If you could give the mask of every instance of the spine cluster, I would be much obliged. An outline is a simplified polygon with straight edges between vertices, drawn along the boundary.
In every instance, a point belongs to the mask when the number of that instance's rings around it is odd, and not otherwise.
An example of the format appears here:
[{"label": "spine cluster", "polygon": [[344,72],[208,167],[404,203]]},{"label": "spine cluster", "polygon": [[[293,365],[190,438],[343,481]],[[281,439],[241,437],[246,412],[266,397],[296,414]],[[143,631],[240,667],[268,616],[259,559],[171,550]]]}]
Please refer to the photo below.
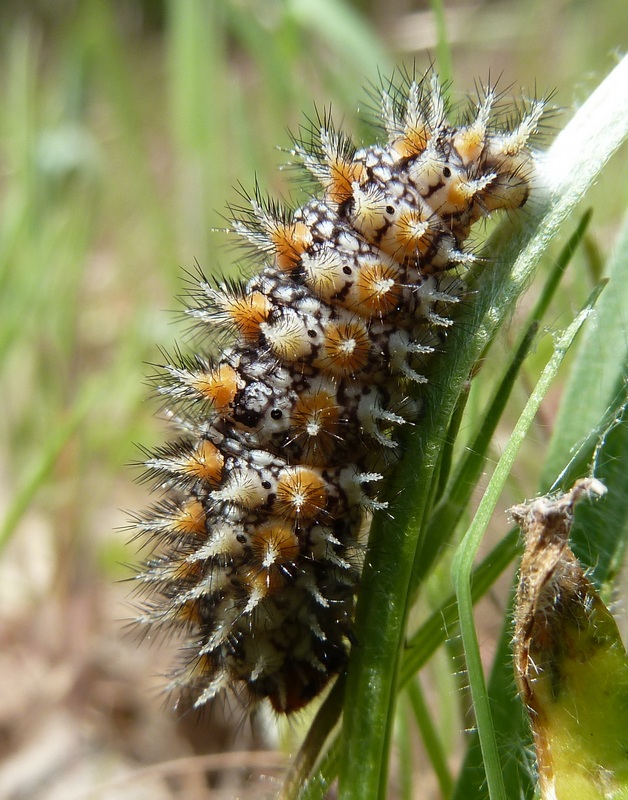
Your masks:
[{"label": "spine cluster", "polygon": [[473,223],[497,209],[519,209],[527,200],[535,165],[528,141],[535,132],[544,107],[536,101],[512,124],[499,131],[493,109],[497,97],[489,90],[466,122],[450,125],[436,76],[383,91],[381,115],[387,141],[359,149],[327,120],[309,143],[297,142],[293,153],[322,186],[321,196],[292,211],[254,197],[231,228],[255,250],[263,264],[260,274],[241,286],[201,282],[189,311],[211,345],[220,329],[230,332],[235,340],[217,359],[204,354],[174,358],[164,369],[159,387],[180,427],[182,438],[148,455],[146,473],[164,493],[164,499],[139,518],[135,526],[154,541],[154,551],[138,578],[148,594],[141,624],[180,629],[186,638],[185,652],[172,678],[172,689],[190,693],[199,707],[230,687],[255,699],[269,698],[277,712],[293,712],[309,702],[346,663],[360,569],[360,531],[368,514],[386,505],[378,500],[377,486],[396,453],[395,429],[417,416],[415,387],[427,382],[421,371],[442,331],[452,324],[449,311],[461,294],[460,269],[474,258],[465,248]]}]

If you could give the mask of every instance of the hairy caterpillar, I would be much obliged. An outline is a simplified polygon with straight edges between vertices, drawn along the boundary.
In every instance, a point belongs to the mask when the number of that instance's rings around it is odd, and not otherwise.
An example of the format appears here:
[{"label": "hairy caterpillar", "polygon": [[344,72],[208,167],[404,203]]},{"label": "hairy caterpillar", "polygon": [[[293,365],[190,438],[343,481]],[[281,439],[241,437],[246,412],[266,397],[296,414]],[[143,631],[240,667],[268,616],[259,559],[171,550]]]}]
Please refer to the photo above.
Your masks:
[{"label": "hairy caterpillar", "polygon": [[431,71],[420,80],[408,80],[382,91],[381,115],[386,143],[359,149],[325,117],[309,142],[296,139],[293,153],[322,186],[321,196],[292,211],[256,196],[234,216],[231,228],[264,261],[260,273],[245,284],[213,284],[201,277],[188,312],[211,344],[220,329],[232,334],[235,342],[218,356],[177,354],[163,369],[158,385],[181,432],[181,438],[147,455],[147,475],[166,496],[136,520],[136,529],[153,541],[154,551],[137,578],[148,593],[140,624],[181,630],[186,642],[180,666],[172,675],[171,689],[190,693],[196,706],[202,706],[228,688],[245,692],[253,700],[268,698],[277,711],[290,713],[309,703],[346,664],[351,637],[354,602],[360,575],[360,531],[367,515],[385,505],[378,499],[377,484],[398,455],[394,429],[417,417],[417,387],[426,382],[421,366],[435,355],[435,344],[451,322],[450,310],[463,291],[459,273],[474,258],[465,246],[474,222],[499,209],[518,209],[527,201],[534,175],[534,157],[529,145],[543,112],[543,101],[533,102],[514,122],[499,129],[495,91],[487,90],[472,114],[455,126],[449,123],[439,81]]}]

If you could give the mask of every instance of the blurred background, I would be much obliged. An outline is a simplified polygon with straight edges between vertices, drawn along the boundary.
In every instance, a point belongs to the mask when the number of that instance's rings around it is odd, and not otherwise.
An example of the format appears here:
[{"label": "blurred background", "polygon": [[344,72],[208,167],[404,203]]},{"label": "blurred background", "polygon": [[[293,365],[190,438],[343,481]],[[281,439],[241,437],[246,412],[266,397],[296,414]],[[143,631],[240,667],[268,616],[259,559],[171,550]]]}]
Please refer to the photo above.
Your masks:
[{"label": "blurred background", "polygon": [[[137,443],[152,446],[168,436],[144,380],[161,347],[186,339],[177,298],[196,260],[207,273],[236,270],[238,255],[221,229],[226,204],[241,202],[237,186],[298,198],[289,173],[278,170],[305,113],[331,104],[335,118],[368,143],[369,130],[357,112],[369,102],[364,88],[401,65],[422,72],[432,60],[447,73],[447,59],[438,49],[438,24],[429,3],[396,0],[0,0],[0,676],[0,797],[9,800],[72,798],[185,798],[273,796],[285,757],[299,737],[303,719],[281,730],[262,713],[249,723],[237,704],[218,707],[200,718],[177,714],[160,693],[160,673],[172,660],[169,644],[141,647],[124,625],[133,612],[128,579],[137,548],[124,529],[130,513],[150,500],[130,463],[140,459]],[[496,80],[515,94],[547,95],[561,111],[550,123],[558,129],[611,68],[628,44],[628,5],[622,0],[461,0],[445,2],[444,24],[451,51],[454,99],[463,98],[479,81]],[[595,209],[587,268],[605,259],[627,201],[628,160],[624,150],[587,198]],[[563,289],[565,314],[585,298],[589,289],[577,258]],[[535,487],[534,475],[520,489],[530,497]],[[245,751],[231,762],[226,751]]]}]

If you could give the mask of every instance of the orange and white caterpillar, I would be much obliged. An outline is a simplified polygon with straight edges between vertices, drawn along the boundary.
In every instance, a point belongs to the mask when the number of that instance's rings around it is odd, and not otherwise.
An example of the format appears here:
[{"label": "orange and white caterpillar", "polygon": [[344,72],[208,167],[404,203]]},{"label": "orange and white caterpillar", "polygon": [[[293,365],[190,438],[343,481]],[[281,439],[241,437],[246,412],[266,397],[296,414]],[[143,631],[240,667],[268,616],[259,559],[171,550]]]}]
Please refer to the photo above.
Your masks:
[{"label": "orange and white caterpillar", "polygon": [[488,90],[465,122],[450,125],[438,79],[431,72],[422,78],[382,91],[381,117],[387,140],[359,149],[325,119],[311,142],[296,141],[293,154],[323,187],[320,196],[291,211],[253,197],[248,208],[235,214],[231,231],[247,241],[262,262],[259,274],[243,285],[213,284],[201,277],[188,312],[211,345],[219,330],[231,332],[234,342],[218,356],[178,356],[164,367],[158,387],[181,431],[181,438],[149,455],[145,463],[148,477],[165,493],[164,499],[137,519],[136,528],[152,541],[154,552],[138,576],[147,596],[140,624],[182,631],[186,644],[170,688],[189,694],[199,707],[229,688],[256,700],[268,697],[276,711],[290,713],[306,705],[345,666],[351,641],[354,604],[360,576],[360,533],[366,517],[386,504],[378,499],[378,483],[396,457],[395,429],[416,417],[425,360],[436,357],[434,345],[451,323],[451,309],[463,292],[460,273],[473,258],[466,245],[473,223],[500,209],[518,209],[527,202],[536,166],[529,142],[537,130],[545,104],[533,101],[516,121],[500,129],[495,92]]}]

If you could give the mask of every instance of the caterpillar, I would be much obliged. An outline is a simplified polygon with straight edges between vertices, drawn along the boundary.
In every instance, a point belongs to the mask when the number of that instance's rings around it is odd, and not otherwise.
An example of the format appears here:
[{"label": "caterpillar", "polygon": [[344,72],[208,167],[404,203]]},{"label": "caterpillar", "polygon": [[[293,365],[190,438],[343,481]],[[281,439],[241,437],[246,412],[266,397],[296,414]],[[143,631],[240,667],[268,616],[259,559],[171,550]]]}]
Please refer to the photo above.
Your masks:
[{"label": "caterpillar", "polygon": [[[461,275],[474,258],[468,243],[473,224],[498,210],[517,210],[526,203],[535,179],[535,154],[531,145],[544,110],[543,100],[532,101],[506,124],[494,89],[486,89],[456,125],[450,123],[441,85],[433,70],[422,77],[387,83],[381,92],[380,119],[385,142],[359,148],[323,114],[307,137],[294,137],[293,156],[321,187],[314,198],[294,210],[264,199],[258,190],[231,217],[230,232],[240,238],[262,264],[259,273],[246,282],[212,282],[201,274],[186,310],[200,330],[204,350],[187,356],[177,351],[161,369],[157,385],[180,437],[146,455],[145,474],[163,493],[163,498],[133,521],[136,528],[152,544],[151,554],[136,576],[146,596],[137,622],[148,630],[160,628],[180,633],[184,642],[179,665],[172,671],[170,689],[201,707],[229,689],[254,702],[267,698],[278,713],[294,713],[316,697],[347,663],[362,554],[361,530],[372,513],[385,507],[377,487],[399,454],[395,431],[408,422],[420,423],[419,404],[425,369],[453,320],[453,310],[465,291]],[[211,348],[223,331],[232,341],[216,356]]]}]

